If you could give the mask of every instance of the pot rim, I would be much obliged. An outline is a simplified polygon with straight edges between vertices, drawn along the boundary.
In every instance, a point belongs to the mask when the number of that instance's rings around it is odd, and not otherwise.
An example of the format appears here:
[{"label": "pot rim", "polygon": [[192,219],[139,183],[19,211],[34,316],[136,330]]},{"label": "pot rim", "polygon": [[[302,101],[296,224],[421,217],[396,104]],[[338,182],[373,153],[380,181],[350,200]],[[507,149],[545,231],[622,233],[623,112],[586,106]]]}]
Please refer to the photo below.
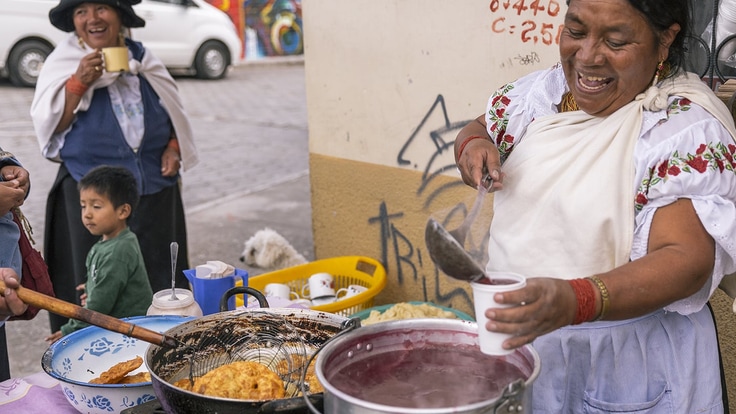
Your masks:
[{"label": "pot rim", "polygon": [[[448,319],[433,319],[427,318],[390,321],[361,327],[351,332],[347,332],[334,340],[329,342],[319,350],[315,367],[316,376],[324,388],[325,402],[331,394],[350,404],[378,412],[392,413],[398,409],[405,414],[446,414],[476,410],[491,406],[503,398],[503,394],[499,395],[494,398],[460,406],[433,408],[418,408],[396,407],[365,401],[350,395],[334,387],[325,377],[325,366],[327,358],[330,354],[337,351],[341,345],[348,341],[352,341],[363,336],[384,332],[403,331],[425,331],[429,330],[444,331],[455,333],[465,333],[477,336],[478,323],[471,321]],[[520,353],[531,359],[533,366],[532,371],[524,382],[524,387],[521,392],[530,387],[531,383],[536,379],[540,371],[540,360],[538,352],[529,344],[517,349],[509,355],[498,356],[498,358],[507,358]],[[504,390],[516,382],[507,385]]]}]

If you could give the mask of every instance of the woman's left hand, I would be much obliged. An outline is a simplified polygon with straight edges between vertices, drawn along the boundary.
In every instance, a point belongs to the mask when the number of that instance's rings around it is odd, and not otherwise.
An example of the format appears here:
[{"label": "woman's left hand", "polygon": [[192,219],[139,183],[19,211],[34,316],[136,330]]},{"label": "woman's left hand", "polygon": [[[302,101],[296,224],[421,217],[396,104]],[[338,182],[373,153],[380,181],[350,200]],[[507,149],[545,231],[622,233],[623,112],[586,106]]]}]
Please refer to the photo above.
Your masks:
[{"label": "woman's left hand", "polygon": [[485,313],[489,320],[485,328],[490,331],[511,334],[514,336],[504,342],[504,347],[508,349],[516,348],[530,343],[538,337],[564,326],[571,324],[575,316],[577,301],[574,292],[567,280],[549,278],[527,278],[527,284],[524,288],[509,292],[497,293],[493,298],[499,303],[521,305],[509,308],[488,308]]},{"label": "woman's left hand", "polygon": [[3,181],[8,181],[17,180],[17,187],[22,189],[26,195],[28,193],[30,185],[30,181],[29,172],[24,168],[19,166],[11,165],[7,165],[0,170],[0,174],[2,174]]},{"label": "woman's left hand", "polygon": [[181,166],[179,153],[174,149],[170,148],[166,148],[162,156],[161,174],[166,177],[175,176],[178,172]]},{"label": "woman's left hand", "polygon": [[28,305],[23,302],[17,295],[16,289],[20,287],[20,282],[17,275],[13,269],[9,268],[0,268],[0,279],[2,280],[6,287],[0,298],[0,315],[6,316],[19,315],[23,314],[27,308]]}]

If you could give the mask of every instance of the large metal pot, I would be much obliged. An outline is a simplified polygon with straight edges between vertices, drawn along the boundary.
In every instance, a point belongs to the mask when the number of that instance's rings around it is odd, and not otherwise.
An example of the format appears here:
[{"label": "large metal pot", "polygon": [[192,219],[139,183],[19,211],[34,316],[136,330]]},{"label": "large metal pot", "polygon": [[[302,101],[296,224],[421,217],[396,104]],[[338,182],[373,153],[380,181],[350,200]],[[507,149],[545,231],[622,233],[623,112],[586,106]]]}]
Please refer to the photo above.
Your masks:
[{"label": "large metal pot", "polygon": [[[504,356],[492,356],[481,353],[477,340],[477,323],[468,321],[441,319],[417,319],[386,322],[362,327],[340,336],[324,345],[319,352],[316,365],[316,376],[324,387],[324,414],[381,414],[392,413],[413,414],[472,413],[517,413],[530,408],[530,393],[525,391],[538,376],[540,368],[539,356],[530,344]],[[487,383],[498,382],[482,392],[469,391],[468,387],[476,386],[486,380],[471,376],[471,369],[484,377],[488,371],[496,373],[500,378],[488,379]],[[443,394],[435,388],[452,386],[462,395],[438,401],[431,394]],[[412,406],[388,405],[407,395],[422,396],[411,402]],[[441,379],[432,381],[426,361],[437,365],[434,371]],[[421,354],[433,354],[436,359],[416,360],[419,350]],[[458,374],[455,382],[450,383],[453,370]],[[416,380],[414,391],[406,385]],[[421,373],[403,376],[416,369]],[[395,400],[390,397],[393,392],[398,396]],[[485,367],[497,367],[490,370]],[[509,382],[504,382],[508,375]]]},{"label": "large metal pot", "polygon": [[[145,362],[151,374],[154,391],[163,409],[170,414],[286,413],[304,413],[309,411],[303,396],[296,396],[268,401],[253,401],[207,396],[185,390],[171,384],[189,375],[198,376],[215,367],[239,358],[244,339],[279,329],[284,324],[289,325],[300,339],[297,349],[304,346],[309,356],[330,339],[342,331],[359,325],[359,321],[328,313],[306,309],[275,308],[245,310],[224,311],[189,321],[168,330],[165,334],[177,339],[182,345],[172,349],[150,345],[146,353]],[[236,287],[228,291],[221,300],[227,310],[227,298],[237,293],[248,293],[258,298],[262,308],[267,308],[267,303],[261,292],[247,287]],[[248,355],[248,360],[252,360],[252,352],[268,356],[270,343],[264,343],[263,347],[243,351]],[[322,407],[322,393],[309,395],[309,401],[316,406]]]}]

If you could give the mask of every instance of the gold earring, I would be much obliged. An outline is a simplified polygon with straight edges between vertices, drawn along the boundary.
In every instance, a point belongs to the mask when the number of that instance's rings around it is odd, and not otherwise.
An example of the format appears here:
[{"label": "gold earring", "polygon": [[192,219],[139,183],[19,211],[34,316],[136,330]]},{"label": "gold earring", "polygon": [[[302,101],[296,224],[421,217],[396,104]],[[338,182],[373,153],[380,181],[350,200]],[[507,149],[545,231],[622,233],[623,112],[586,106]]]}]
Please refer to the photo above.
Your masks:
[{"label": "gold earring", "polygon": [[84,42],[81,38],[81,37],[78,36],[78,44],[80,47],[80,48],[84,49]]},{"label": "gold earring", "polygon": [[652,86],[654,86],[658,83],[660,76],[666,75],[664,73],[664,62],[665,61],[661,60],[658,65],[655,74]]}]

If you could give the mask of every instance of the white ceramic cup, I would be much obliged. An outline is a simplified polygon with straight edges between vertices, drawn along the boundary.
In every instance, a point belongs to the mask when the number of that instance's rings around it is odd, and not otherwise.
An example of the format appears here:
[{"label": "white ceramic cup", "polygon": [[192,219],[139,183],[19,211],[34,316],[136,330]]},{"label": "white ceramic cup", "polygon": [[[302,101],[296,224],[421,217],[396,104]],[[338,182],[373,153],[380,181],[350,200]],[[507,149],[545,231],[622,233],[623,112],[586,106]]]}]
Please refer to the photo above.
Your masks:
[{"label": "white ceramic cup", "polygon": [[337,299],[341,299],[348,298],[368,290],[368,288],[360,285],[350,285],[346,288],[342,288],[337,290],[336,295]]},{"label": "white ceramic cup", "polygon": [[335,297],[334,280],[333,276],[329,273],[321,272],[322,273],[317,273],[310,276],[307,284],[303,286],[301,294],[305,298],[309,298],[314,302],[315,299],[330,297]]},{"label": "white ceramic cup", "polygon": [[104,62],[106,72],[126,72],[130,71],[128,59],[128,51],[127,47],[122,46],[120,47],[111,47],[103,48],[102,51]]},{"label": "white ceramic cup", "polygon": [[298,293],[292,291],[288,285],[280,283],[270,283],[265,286],[264,293],[266,297],[277,297],[291,300],[295,300],[300,298]]},{"label": "white ceramic cup", "polygon": [[509,272],[492,272],[487,274],[488,278],[478,282],[471,282],[474,303],[475,315],[478,327],[478,338],[480,347],[482,352],[489,355],[507,355],[514,351],[502,348],[502,343],[512,335],[508,334],[488,331],[485,326],[489,319],[485,316],[485,311],[489,308],[506,308],[515,306],[517,305],[502,305],[495,302],[494,295],[499,292],[504,292],[516,290],[526,286],[526,278],[521,275]]}]

